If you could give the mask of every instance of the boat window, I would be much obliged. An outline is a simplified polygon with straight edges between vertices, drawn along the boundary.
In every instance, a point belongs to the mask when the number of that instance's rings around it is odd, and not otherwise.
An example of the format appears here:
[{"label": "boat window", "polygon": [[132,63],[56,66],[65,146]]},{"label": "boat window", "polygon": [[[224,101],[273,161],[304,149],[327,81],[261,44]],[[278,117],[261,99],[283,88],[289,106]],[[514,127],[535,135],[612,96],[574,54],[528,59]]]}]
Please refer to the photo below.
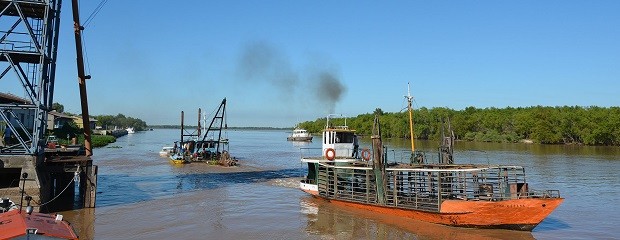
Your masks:
[{"label": "boat window", "polygon": [[338,132],[336,136],[339,141],[339,143],[353,143],[354,134],[351,132]]},{"label": "boat window", "polygon": [[323,132],[323,144],[327,144],[327,132]]}]

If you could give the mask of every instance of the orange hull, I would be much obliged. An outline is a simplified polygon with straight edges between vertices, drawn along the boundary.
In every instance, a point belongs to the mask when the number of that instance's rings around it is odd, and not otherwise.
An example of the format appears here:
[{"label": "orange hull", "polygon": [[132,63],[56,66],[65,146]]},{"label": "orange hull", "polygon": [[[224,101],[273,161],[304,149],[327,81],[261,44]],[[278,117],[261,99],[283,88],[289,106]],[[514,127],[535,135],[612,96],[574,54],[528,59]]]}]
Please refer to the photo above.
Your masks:
[{"label": "orange hull", "polygon": [[[44,237],[48,237],[62,239],[70,239],[75,240],[79,239],[70,225],[66,221],[60,220],[56,220],[54,215],[38,213],[30,213],[32,214],[23,213],[18,210],[13,210],[8,212],[0,214],[0,239],[6,239],[21,238],[25,239],[31,236],[26,236],[27,229],[36,229],[37,231],[35,235],[41,235]],[[32,236],[33,240],[35,238],[40,238],[37,236]]]},{"label": "orange hull", "polygon": [[563,198],[530,198],[528,199],[519,199],[493,202],[487,201],[445,200],[441,205],[441,212],[437,213],[417,210],[357,203],[340,200],[326,199],[334,204],[390,215],[404,217],[434,223],[460,227],[489,228],[510,229],[514,230],[529,231],[533,229],[556,208],[563,202]]}]

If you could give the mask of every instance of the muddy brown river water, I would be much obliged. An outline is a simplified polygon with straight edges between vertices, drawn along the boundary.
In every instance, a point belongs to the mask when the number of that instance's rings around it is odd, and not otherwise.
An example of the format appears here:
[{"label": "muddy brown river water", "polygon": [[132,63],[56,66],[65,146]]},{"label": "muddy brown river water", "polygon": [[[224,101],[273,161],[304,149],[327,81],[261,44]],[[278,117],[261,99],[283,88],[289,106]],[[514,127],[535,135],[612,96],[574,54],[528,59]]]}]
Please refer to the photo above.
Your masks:
[{"label": "muddy brown river water", "polygon": [[[339,209],[324,201],[311,197],[297,189],[297,182],[305,172],[299,161],[301,147],[321,147],[318,141],[302,144],[286,142],[287,131],[229,130],[231,155],[239,159],[240,167],[226,168],[196,163],[176,167],[158,155],[160,149],[177,139],[179,130],[156,130],[123,136],[113,145],[121,148],[95,148],[93,160],[99,169],[97,208],[61,212],[73,225],[82,239],[613,239],[618,237],[620,190],[620,147],[553,146],[526,144],[501,144],[457,142],[455,160],[459,163],[480,163],[513,164],[525,166],[529,185],[536,189],[558,189],[567,200],[532,232],[456,228],[373,214],[353,209]],[[390,149],[406,149],[409,143],[401,140],[385,141]],[[418,148],[433,150],[438,144],[434,142],[418,141]],[[362,147],[369,144],[362,140]]]}]

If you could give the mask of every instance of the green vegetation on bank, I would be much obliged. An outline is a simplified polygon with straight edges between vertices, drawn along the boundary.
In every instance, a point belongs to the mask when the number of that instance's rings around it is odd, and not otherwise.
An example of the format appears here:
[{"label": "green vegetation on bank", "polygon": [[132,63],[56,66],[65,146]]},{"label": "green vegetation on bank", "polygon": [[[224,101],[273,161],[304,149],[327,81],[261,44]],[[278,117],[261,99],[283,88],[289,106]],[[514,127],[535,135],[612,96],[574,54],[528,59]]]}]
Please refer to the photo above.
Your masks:
[{"label": "green vegetation on bank", "polygon": [[[116,137],[109,135],[92,135],[91,138],[92,143],[92,147],[96,148],[99,147],[103,147],[111,143],[117,142],[116,141]],[[81,138],[81,143],[83,143],[83,135]]]},{"label": "green vegetation on bank", "polygon": [[[416,139],[434,140],[440,138],[442,121],[449,119],[454,132],[457,139],[469,141],[494,142],[516,142],[527,139],[544,144],[575,144],[598,145],[620,145],[620,107],[585,107],[573,106],[551,107],[535,106],[537,107],[501,108],[481,108],[469,107],[463,110],[456,110],[438,107],[429,109],[424,107],[413,111],[414,127]],[[379,113],[384,137],[393,138],[409,138],[408,112],[386,113],[377,108],[374,113],[366,113],[347,119],[347,125],[351,128],[356,129],[360,135],[371,135],[374,114]],[[325,117],[312,121],[303,122],[299,126],[317,134],[323,129],[325,124]],[[345,124],[336,121],[335,125]]]},{"label": "green vegetation on bank", "polygon": [[[60,128],[54,130],[48,135],[54,135],[58,138],[58,143],[62,145],[68,145],[72,144],[71,139],[77,137],[77,144],[84,144],[84,139],[83,130],[78,128],[74,122],[67,122]],[[108,145],[106,144],[112,143],[116,141],[116,137],[109,135],[91,135],[92,147],[102,147]]]},{"label": "green vegetation on bank", "polygon": [[99,115],[93,117],[98,121],[97,125],[102,127],[104,129],[114,129],[114,127],[122,128],[126,128],[130,127],[134,128],[134,130],[138,131],[142,131],[147,130],[147,126],[146,122],[138,118],[128,117],[120,113],[115,116],[111,115]]},{"label": "green vegetation on bank", "polygon": [[[119,113],[116,116],[112,115],[102,115],[90,116],[97,120],[97,125],[105,129],[113,129],[117,128],[124,129],[130,127],[137,131],[142,131],[147,130],[147,126],[146,122],[138,118],[129,117]],[[53,103],[52,109],[64,114],[71,116],[78,116],[78,114],[64,112],[64,106],[59,103]]]},{"label": "green vegetation on bank", "polygon": [[[103,115],[93,116],[97,121],[97,126],[101,126],[104,129],[109,129],[120,128],[122,129],[130,127],[137,131],[142,131],[147,129],[147,123],[139,118],[128,117],[120,113],[115,116],[111,115]],[[48,135],[54,135],[58,138],[59,144],[71,144],[71,139],[77,136],[77,144],[84,144],[83,130],[78,127],[76,123],[72,121],[67,121],[61,128],[53,129],[48,129]],[[109,135],[96,135],[91,135],[92,147],[102,147],[107,145],[116,141],[116,137]],[[53,109],[60,113],[72,116],[76,116],[76,114],[68,113],[64,112],[64,105],[57,103],[53,103]]]},{"label": "green vegetation on bank", "polygon": [[[234,130],[291,130],[290,126],[285,128],[277,127],[230,127],[230,126],[225,129]],[[182,127],[179,125],[149,125],[150,128],[157,129],[179,129]],[[184,128],[187,129],[195,129],[198,127],[194,125],[185,125]],[[205,126],[200,126],[203,127]]]}]

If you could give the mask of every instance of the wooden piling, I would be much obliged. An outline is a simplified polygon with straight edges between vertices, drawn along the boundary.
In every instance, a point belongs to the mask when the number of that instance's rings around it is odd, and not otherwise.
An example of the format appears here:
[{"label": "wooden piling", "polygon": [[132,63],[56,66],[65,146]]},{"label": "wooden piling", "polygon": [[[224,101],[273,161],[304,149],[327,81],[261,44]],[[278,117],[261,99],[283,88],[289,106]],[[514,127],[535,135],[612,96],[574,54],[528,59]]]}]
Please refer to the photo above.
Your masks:
[{"label": "wooden piling", "polygon": [[79,193],[83,200],[82,204],[83,204],[84,208],[94,208],[96,204],[97,180],[98,165],[90,165],[85,168],[80,175],[80,191]]},{"label": "wooden piling", "polygon": [[377,203],[384,205],[386,201],[385,188],[386,190],[385,170],[384,161],[383,146],[381,136],[380,125],[378,116],[375,116],[373,128],[372,142],[373,150],[373,169],[376,181]]}]

